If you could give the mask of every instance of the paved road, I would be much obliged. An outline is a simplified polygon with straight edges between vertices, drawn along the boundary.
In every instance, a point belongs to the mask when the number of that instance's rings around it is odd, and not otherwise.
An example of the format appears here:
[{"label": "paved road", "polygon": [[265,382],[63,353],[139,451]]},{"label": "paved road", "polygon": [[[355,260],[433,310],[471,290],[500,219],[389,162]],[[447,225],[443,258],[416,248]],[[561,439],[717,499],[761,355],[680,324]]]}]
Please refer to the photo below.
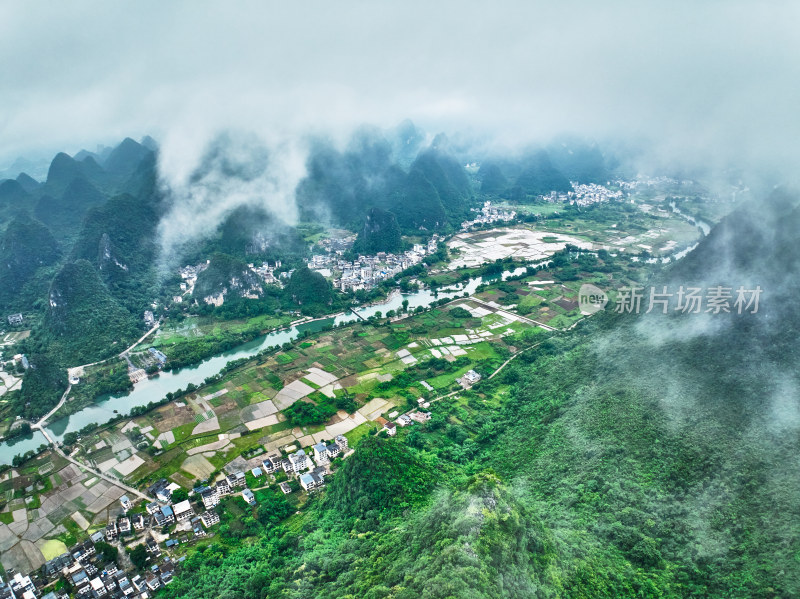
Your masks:
[{"label": "paved road", "polygon": [[498,308],[472,296],[468,301],[474,302],[494,311],[500,311],[505,312],[511,315],[515,318],[533,325],[538,326],[548,331],[552,331],[557,330],[552,327],[521,315],[515,313],[513,314],[509,311],[502,308]]},{"label": "paved road", "polygon": [[160,323],[157,323],[148,331],[137,341],[133,345],[129,347],[119,354],[120,358],[127,354],[146,339],[150,335],[154,332],[160,327]]},{"label": "paved road", "polygon": [[53,440],[45,429],[41,428],[40,430],[50,444],[57,453],[71,463],[85,470],[92,472],[92,474],[125,490],[130,494],[149,502],[153,500],[138,490],[123,483],[114,477],[103,473],[65,454],[57,444]]},{"label": "paved road", "polygon": [[49,418],[63,406],[71,390],[71,385],[68,385],[67,389],[62,396],[58,404],[49,412],[44,416],[36,423],[31,428],[36,428],[43,429],[44,426]]}]

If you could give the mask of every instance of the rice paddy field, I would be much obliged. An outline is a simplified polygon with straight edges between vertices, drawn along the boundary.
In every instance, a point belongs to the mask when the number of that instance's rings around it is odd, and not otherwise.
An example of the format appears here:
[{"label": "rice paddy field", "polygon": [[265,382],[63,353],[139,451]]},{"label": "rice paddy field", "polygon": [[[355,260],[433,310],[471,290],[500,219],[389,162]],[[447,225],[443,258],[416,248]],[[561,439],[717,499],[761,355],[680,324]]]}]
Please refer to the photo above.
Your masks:
[{"label": "rice paddy field", "polygon": [[[222,376],[142,415],[105,426],[83,436],[74,447],[76,457],[93,468],[140,488],[162,477],[186,488],[227,471],[251,468],[267,454],[308,447],[341,434],[354,446],[360,439],[379,430],[384,419],[392,419],[423,401],[436,401],[443,396],[459,402],[460,378],[472,368],[489,375],[514,353],[559,330],[569,328],[582,318],[577,301],[578,288],[588,281],[608,291],[643,279],[649,266],[631,261],[623,251],[615,252],[616,257],[597,260],[592,232],[600,228],[584,222],[581,231],[563,231],[579,228],[577,223],[560,224],[561,231],[543,229],[533,236],[517,231],[500,239],[535,239],[537,246],[564,245],[571,239],[578,239],[588,254],[570,257],[564,265],[547,270],[529,271],[511,280],[486,282],[474,295],[411,314],[356,323],[304,337],[283,350],[254,357]],[[0,561],[4,567],[28,572],[118,514],[122,489],[47,452],[0,480]],[[289,320],[261,317],[244,321],[217,322],[197,317],[159,331],[154,344],[159,347],[234,330],[265,329],[285,325]],[[315,407],[334,406],[331,417],[301,426],[293,420],[298,402]],[[126,364],[119,360],[82,373],[88,383],[95,381]],[[447,284],[474,272],[469,268],[437,274],[439,284]],[[470,243],[497,242],[497,235],[471,237]],[[459,253],[463,260],[470,250],[464,245]]]}]

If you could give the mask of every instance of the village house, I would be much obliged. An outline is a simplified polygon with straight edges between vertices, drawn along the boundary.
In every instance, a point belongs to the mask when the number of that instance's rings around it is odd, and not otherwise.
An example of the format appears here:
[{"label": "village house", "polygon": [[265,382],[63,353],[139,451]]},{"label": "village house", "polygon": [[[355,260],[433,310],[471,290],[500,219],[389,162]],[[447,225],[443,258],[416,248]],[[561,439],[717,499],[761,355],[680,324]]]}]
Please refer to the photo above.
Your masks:
[{"label": "village house", "polygon": [[324,442],[319,442],[313,446],[314,454],[314,461],[318,464],[328,463],[329,459],[328,456],[327,447]]},{"label": "village house", "polygon": [[174,575],[175,568],[173,563],[170,561],[166,561],[158,567],[158,573],[162,581],[165,585],[171,582]]},{"label": "village house", "polygon": [[208,528],[220,522],[220,518],[218,514],[213,510],[209,510],[201,514],[200,518],[203,525]]},{"label": "village house", "polygon": [[118,520],[117,524],[119,529],[119,534],[125,534],[130,533],[131,529],[131,522],[127,517],[123,517]]},{"label": "village house", "polygon": [[288,473],[298,473],[308,468],[309,466],[309,460],[304,450],[301,449],[296,452],[288,456],[288,467],[287,469],[286,459],[283,463],[284,470]]},{"label": "village house", "polygon": [[147,587],[150,591],[156,591],[161,585],[161,580],[156,575],[149,571],[145,576],[145,580]]},{"label": "village house", "polygon": [[231,486],[229,482],[228,478],[222,478],[215,486],[217,495],[222,496],[227,495],[231,493]]},{"label": "village house", "polygon": [[412,424],[412,422],[411,418],[407,414],[403,414],[397,419],[396,423],[402,427]]},{"label": "village house", "polygon": [[12,596],[22,597],[25,593],[30,592],[32,593],[35,589],[35,585],[32,581],[30,576],[24,576],[18,572],[9,580],[9,586],[13,594]]},{"label": "village house", "polygon": [[415,411],[410,414],[410,418],[415,421],[419,423],[424,423],[431,419],[432,416],[430,412],[419,411]]},{"label": "village house", "polygon": [[138,593],[142,593],[146,591],[146,585],[145,581],[142,576],[138,574],[131,579],[131,584]]},{"label": "village house", "polygon": [[474,370],[470,370],[461,377],[461,379],[456,380],[465,388],[469,387],[477,383],[481,379],[481,375]]},{"label": "village house", "polygon": [[93,556],[96,552],[93,542],[87,540],[82,543],[76,545],[70,549],[70,553],[75,561],[80,562],[86,561]]},{"label": "village house", "polygon": [[145,525],[145,520],[143,514],[135,514],[131,519],[133,528],[138,531],[143,529]]},{"label": "village house", "polygon": [[309,491],[316,489],[320,487],[324,484],[322,477],[316,474],[312,473],[305,473],[300,476],[300,485],[304,490]]},{"label": "village house", "polygon": [[242,487],[246,486],[246,478],[243,472],[240,471],[233,474],[228,475],[227,478],[228,483],[231,489],[238,487]]},{"label": "village house", "polygon": [[76,561],[71,552],[66,552],[46,562],[42,567],[42,574],[47,578],[59,575]]},{"label": "village house", "polygon": [[206,534],[203,528],[200,517],[196,516],[191,519],[190,524],[195,535],[196,536],[203,536]]},{"label": "village house", "polygon": [[203,504],[206,509],[212,508],[219,504],[219,495],[216,487],[214,488],[205,488],[200,494]]},{"label": "village house", "polygon": [[268,474],[272,474],[278,470],[278,464],[270,458],[265,458],[262,462],[262,467],[264,471]]},{"label": "village house", "polygon": [[112,522],[107,525],[105,532],[105,537],[107,542],[111,542],[115,540],[119,535],[119,531],[116,522]]},{"label": "village house", "polygon": [[94,597],[102,597],[106,595],[107,591],[104,584],[99,577],[96,577],[90,581],[91,591]]},{"label": "village house", "polygon": [[159,513],[160,513],[163,519],[164,526],[169,524],[174,523],[175,519],[173,509],[169,506],[162,506],[159,512],[155,514],[156,519],[158,522],[158,517]]},{"label": "village house", "polygon": [[245,488],[241,493],[242,498],[250,505],[252,506],[256,505],[256,501],[255,497],[253,493],[249,488]]},{"label": "village house", "polygon": [[334,443],[326,444],[326,449],[329,461],[335,458],[340,454],[341,450],[338,444]]},{"label": "village house", "polygon": [[126,512],[132,509],[133,505],[127,495],[123,495],[120,499],[120,502],[123,508]]},{"label": "village house", "polygon": [[183,500],[173,506],[174,515],[175,519],[179,522],[185,521],[194,515],[194,511],[191,506],[189,500]]},{"label": "village house", "polygon": [[389,436],[395,436],[397,431],[396,432],[397,425],[393,422],[387,422],[383,427],[386,431]]}]

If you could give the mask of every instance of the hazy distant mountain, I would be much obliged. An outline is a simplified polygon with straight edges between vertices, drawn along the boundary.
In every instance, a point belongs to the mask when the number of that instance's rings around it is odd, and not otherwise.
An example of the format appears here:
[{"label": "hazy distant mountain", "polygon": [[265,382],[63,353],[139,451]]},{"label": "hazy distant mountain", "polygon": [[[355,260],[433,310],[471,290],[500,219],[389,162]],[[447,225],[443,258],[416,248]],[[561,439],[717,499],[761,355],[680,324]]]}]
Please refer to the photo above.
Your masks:
[{"label": "hazy distant mountain", "polygon": [[64,239],[74,235],[79,229],[88,210],[93,207],[102,205],[109,198],[82,176],[77,176],[71,180],[59,196],[43,195],[39,200],[35,208],[35,215],[53,231],[57,238]]},{"label": "hazy distant mountain", "polygon": [[516,185],[522,189],[525,194],[533,196],[546,194],[552,191],[570,191],[572,187],[567,177],[553,165],[548,154],[545,150],[538,150],[526,156],[522,162],[523,169],[516,181]]},{"label": "hazy distant mountain", "polygon": [[93,164],[89,163],[86,170],[83,168],[87,165],[74,159],[63,152],[56,155],[50,165],[44,187],[44,191],[49,194],[55,196],[59,196],[64,193],[65,189],[76,179],[85,179],[96,173],[96,163]]},{"label": "hazy distant mountain", "polygon": [[571,181],[576,181],[580,183],[597,183],[604,184],[612,177],[612,173],[601,150],[597,144],[583,142],[571,139],[566,139],[548,146],[547,151],[553,166],[566,176]]},{"label": "hazy distant mountain", "polygon": [[398,164],[403,168],[408,168],[424,146],[426,138],[424,131],[419,128],[410,120],[404,120],[395,128],[389,131],[387,136],[392,148],[392,151]]},{"label": "hazy distant mountain", "polygon": [[481,163],[477,176],[481,184],[481,192],[488,194],[498,194],[506,190],[509,184],[508,180],[498,165],[492,162]]},{"label": "hazy distant mountain", "polygon": [[4,181],[0,182],[0,206],[4,209],[29,209],[32,197],[17,180],[9,179]]},{"label": "hazy distant mountain", "polygon": [[83,149],[72,156],[77,161],[82,161],[86,158],[90,157],[99,163],[103,161],[98,154],[87,150]]},{"label": "hazy distant mountain", "polygon": [[448,152],[446,143],[438,136],[431,147],[420,154],[414,162],[411,168],[412,172],[417,171],[423,175],[435,188],[445,210],[451,215],[462,216],[467,214],[470,206],[468,202],[472,199],[472,186],[462,165]]},{"label": "hazy distant mountain", "polygon": [[158,151],[159,146],[156,140],[149,136],[150,135],[146,135],[141,139],[140,144],[146,148],[154,152]]},{"label": "hazy distant mountain", "polygon": [[17,176],[16,180],[27,192],[31,193],[36,191],[40,187],[40,183],[27,174],[23,172]]},{"label": "hazy distant mountain", "polygon": [[143,145],[138,143],[130,138],[126,138],[116,147],[115,147],[103,164],[104,169],[111,175],[115,177],[119,180],[123,179],[133,174],[144,160],[152,155],[152,151]]},{"label": "hazy distant mountain", "polygon": [[324,219],[357,229],[361,227],[369,210],[375,206],[394,213],[401,228],[407,232],[417,231],[421,227],[429,230],[458,223],[468,210],[472,194],[471,184],[463,168],[447,150],[445,138],[439,137],[431,147],[417,153],[405,172],[403,161],[394,154],[393,145],[375,129],[363,129],[358,131],[344,153],[327,143],[319,143],[312,150],[307,163],[308,174],[297,188],[297,200],[301,211],[308,220]]},{"label": "hazy distant mountain", "polygon": [[6,178],[13,179],[22,173],[27,173],[36,179],[43,180],[46,176],[50,162],[46,159],[31,160],[19,157],[7,168],[0,171],[0,180]]}]

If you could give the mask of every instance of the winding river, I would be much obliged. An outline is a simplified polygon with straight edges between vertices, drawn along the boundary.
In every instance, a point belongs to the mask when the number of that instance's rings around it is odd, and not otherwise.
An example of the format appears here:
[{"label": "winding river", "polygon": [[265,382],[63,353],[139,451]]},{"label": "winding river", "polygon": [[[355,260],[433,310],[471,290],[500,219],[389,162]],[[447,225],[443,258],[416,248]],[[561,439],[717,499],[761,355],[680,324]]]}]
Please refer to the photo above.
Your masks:
[{"label": "winding river", "polygon": [[[96,402],[73,414],[50,422],[46,428],[52,438],[61,441],[66,433],[79,430],[91,423],[102,424],[121,414],[129,413],[132,408],[161,400],[167,393],[186,388],[188,384],[200,385],[208,377],[217,374],[229,361],[251,357],[270,347],[292,341],[305,331],[316,332],[328,326],[352,322],[359,318],[352,313],[348,312],[325,318],[306,322],[267,334],[195,365],[170,372],[163,372],[157,377],[140,381],[128,395],[100,397]],[[384,301],[370,306],[356,309],[357,314],[363,318],[368,318],[378,312],[385,314],[390,310],[400,309],[404,300],[408,300],[408,309],[429,305],[433,300],[458,297],[465,293],[472,295],[480,284],[498,278],[495,276],[472,278],[465,282],[451,287],[440,288],[435,292],[429,288],[410,293],[394,293]],[[37,448],[47,442],[42,434],[37,431],[31,435],[0,443],[0,464],[10,464],[14,456]],[[708,234],[711,226],[682,213],[672,204],[673,211],[698,227],[704,235]],[[695,248],[695,244],[667,258],[661,258],[665,262],[679,259]],[[502,273],[503,279],[524,273],[525,267]]]},{"label": "winding river", "polygon": [[[94,403],[75,413],[52,421],[45,427],[51,437],[60,441],[66,433],[79,430],[91,423],[102,424],[121,414],[129,413],[132,408],[161,400],[167,393],[186,388],[191,383],[199,386],[208,377],[217,374],[229,361],[251,357],[270,347],[292,341],[305,331],[316,332],[328,326],[356,321],[360,317],[367,318],[379,312],[385,315],[387,311],[400,309],[404,300],[408,300],[408,309],[427,305],[438,299],[460,296],[465,293],[471,295],[482,282],[492,280],[496,277],[473,278],[463,283],[434,291],[427,289],[405,294],[395,293],[382,302],[365,307],[356,309],[358,316],[348,312],[325,318],[306,322],[267,334],[195,365],[170,372],[162,372],[159,376],[140,381],[129,394],[117,396],[103,396]],[[37,431],[31,435],[14,439],[0,444],[0,464],[10,464],[14,456],[37,448],[47,442],[42,434]],[[503,273],[503,278],[520,274],[526,269],[523,267]]]}]

